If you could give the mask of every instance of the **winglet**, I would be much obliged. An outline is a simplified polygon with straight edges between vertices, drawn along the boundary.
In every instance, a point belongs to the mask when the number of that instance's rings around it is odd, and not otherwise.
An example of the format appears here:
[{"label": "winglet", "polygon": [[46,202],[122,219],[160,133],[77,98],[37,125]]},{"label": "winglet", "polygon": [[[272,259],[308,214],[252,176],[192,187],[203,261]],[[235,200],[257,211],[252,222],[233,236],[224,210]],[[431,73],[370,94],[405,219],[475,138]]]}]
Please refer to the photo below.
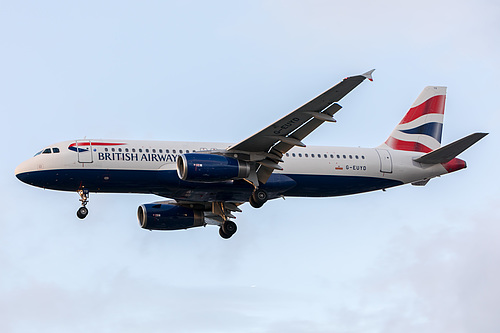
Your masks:
[{"label": "winglet", "polygon": [[372,74],[375,70],[376,69],[373,69],[363,74],[360,75],[364,77],[366,78],[370,81],[373,81]]}]

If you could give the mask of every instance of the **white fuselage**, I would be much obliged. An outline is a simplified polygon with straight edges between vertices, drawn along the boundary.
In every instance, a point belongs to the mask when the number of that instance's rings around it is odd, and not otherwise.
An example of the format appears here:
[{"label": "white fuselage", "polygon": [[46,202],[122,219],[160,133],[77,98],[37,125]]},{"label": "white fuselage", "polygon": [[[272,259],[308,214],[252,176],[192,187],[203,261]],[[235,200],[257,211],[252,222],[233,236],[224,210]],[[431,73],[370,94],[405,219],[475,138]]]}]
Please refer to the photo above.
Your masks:
[{"label": "white fuselage", "polygon": [[[234,180],[218,183],[196,183],[181,181],[177,175],[176,160],[179,155],[225,149],[232,145],[227,143],[214,143],[155,141],[110,140],[80,140],[61,142],[48,147],[40,153],[21,164],[16,170],[16,175],[25,182],[40,187],[60,190],[75,191],[85,188],[92,192],[151,193],[176,199],[199,200],[201,195],[204,200],[217,200],[218,195],[225,194],[229,201],[240,201],[251,193],[252,187],[247,182]],[[267,184],[271,197],[286,196],[332,196],[366,192],[427,179],[447,173],[446,169],[442,164],[425,165],[412,161],[423,153],[379,148],[366,148],[310,146],[305,148],[295,147],[283,156],[282,170],[276,170]],[[212,188],[212,194],[206,194],[207,188]]]}]

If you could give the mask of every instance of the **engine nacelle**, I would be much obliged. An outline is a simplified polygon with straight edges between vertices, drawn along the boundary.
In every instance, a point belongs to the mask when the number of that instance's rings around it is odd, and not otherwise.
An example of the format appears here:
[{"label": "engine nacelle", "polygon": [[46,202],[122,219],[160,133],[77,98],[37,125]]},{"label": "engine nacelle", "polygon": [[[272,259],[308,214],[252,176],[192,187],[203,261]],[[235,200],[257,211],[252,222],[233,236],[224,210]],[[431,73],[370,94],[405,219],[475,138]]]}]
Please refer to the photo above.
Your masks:
[{"label": "engine nacelle", "polygon": [[205,219],[202,211],[174,205],[166,204],[156,204],[145,204],[138,207],[138,218],[140,226],[145,229],[152,230],[175,230],[186,229],[194,227],[205,226]]},{"label": "engine nacelle", "polygon": [[178,156],[177,161],[177,171],[179,178],[186,181],[199,182],[219,182],[234,179],[242,179],[248,177],[251,169],[249,163],[237,159],[219,155],[205,154],[191,153]]}]

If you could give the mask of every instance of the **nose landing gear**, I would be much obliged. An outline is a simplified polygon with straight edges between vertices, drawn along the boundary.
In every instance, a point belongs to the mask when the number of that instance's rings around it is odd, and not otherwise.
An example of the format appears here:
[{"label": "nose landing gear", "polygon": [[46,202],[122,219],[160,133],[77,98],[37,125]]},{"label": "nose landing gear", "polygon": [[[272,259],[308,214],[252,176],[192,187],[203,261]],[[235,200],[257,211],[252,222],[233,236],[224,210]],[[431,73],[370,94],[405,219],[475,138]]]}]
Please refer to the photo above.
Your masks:
[{"label": "nose landing gear", "polygon": [[85,207],[83,206],[79,208],[77,212],[77,217],[81,219],[84,219],[88,214],[88,209]]},{"label": "nose landing gear", "polygon": [[79,194],[81,198],[80,200],[82,204],[82,207],[79,208],[77,212],[77,217],[81,219],[84,219],[88,214],[88,209],[86,208],[87,202],[88,204],[89,191],[85,189],[82,189],[78,190],[78,194]]}]

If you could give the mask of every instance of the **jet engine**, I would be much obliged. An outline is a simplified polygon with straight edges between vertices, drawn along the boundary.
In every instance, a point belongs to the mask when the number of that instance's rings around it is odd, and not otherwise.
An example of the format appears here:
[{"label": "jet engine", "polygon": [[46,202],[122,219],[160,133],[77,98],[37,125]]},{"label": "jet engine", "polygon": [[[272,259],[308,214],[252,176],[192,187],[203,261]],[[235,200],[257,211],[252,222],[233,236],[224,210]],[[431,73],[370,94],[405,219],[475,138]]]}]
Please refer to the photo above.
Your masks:
[{"label": "jet engine", "polygon": [[205,154],[191,153],[180,155],[177,159],[177,171],[179,178],[186,181],[199,182],[219,182],[234,179],[242,179],[248,177],[251,169],[249,163],[237,159],[219,155]]},{"label": "jet engine", "polygon": [[180,206],[168,204],[145,204],[138,207],[138,218],[140,226],[145,229],[152,230],[175,230],[186,229],[194,227],[204,226],[205,222],[204,213],[200,210],[192,209]]}]

